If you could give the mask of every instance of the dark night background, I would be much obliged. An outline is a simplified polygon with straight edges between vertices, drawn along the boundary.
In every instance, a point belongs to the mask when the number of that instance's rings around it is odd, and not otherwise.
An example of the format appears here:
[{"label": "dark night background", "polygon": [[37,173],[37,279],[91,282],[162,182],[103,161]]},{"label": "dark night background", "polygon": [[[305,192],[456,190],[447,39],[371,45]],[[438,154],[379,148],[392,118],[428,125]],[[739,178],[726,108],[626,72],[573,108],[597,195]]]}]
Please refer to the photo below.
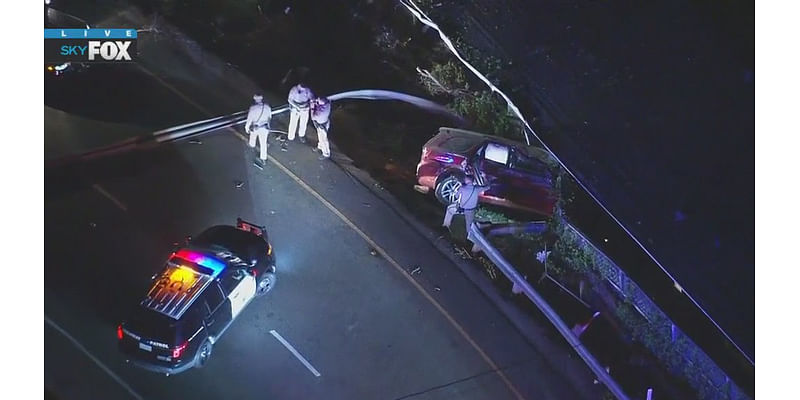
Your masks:
[{"label": "dark night background", "polygon": [[698,1],[563,1],[557,2],[510,0],[500,2],[478,1],[452,8],[462,12],[433,11],[452,25],[466,28],[471,43],[510,61],[517,93],[511,97],[524,105],[523,114],[537,117],[533,127],[595,194],[732,337],[750,357],[754,357],[754,27],[753,3]]}]

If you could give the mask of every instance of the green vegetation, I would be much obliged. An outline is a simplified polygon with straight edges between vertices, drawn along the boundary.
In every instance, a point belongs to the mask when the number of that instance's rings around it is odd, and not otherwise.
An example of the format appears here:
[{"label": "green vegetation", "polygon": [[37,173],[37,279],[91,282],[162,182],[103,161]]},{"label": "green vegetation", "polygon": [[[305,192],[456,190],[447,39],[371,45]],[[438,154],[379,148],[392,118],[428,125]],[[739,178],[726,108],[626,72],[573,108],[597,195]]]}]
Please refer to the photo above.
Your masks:
[{"label": "green vegetation", "polygon": [[[509,113],[506,102],[498,95],[484,88],[482,83],[474,86],[482,89],[474,89],[470,82],[471,74],[458,60],[452,59],[442,63],[433,63],[429,70],[420,69],[420,82],[427,92],[436,97],[447,97],[449,101],[448,105],[458,114],[471,122],[477,130],[499,136],[518,140],[522,139],[521,126],[517,118]],[[487,75],[489,79],[493,81],[497,80],[501,70],[501,62],[495,58],[481,56],[477,50],[467,46],[460,41],[456,41],[456,46],[466,59]]]}]

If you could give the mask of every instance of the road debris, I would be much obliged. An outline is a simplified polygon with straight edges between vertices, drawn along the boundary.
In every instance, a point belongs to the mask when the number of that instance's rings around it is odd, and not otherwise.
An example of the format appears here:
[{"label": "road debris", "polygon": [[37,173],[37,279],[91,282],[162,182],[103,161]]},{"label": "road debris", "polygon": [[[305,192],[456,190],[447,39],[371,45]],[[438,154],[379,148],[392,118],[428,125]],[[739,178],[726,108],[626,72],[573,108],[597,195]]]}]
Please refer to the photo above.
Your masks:
[{"label": "road debris", "polygon": [[371,204],[367,202],[362,202],[362,205],[366,207],[371,207]]},{"label": "road debris", "polygon": [[437,291],[441,291],[441,289],[437,284],[435,287],[434,285],[434,290]]},{"label": "road debris", "polygon": [[413,269],[410,272],[411,275],[420,274],[421,272],[421,267],[419,266],[412,266]]},{"label": "road debris", "polygon": [[455,247],[454,250],[454,254],[458,255],[460,258],[465,259],[473,259],[473,257],[468,250],[465,249],[460,247]]},{"label": "road debris", "polygon": [[96,228],[97,226],[98,225],[94,222],[90,222],[89,225],[92,228]]},{"label": "road debris", "polygon": [[243,187],[244,183],[243,181],[237,181],[239,180],[235,181],[234,182],[236,188],[239,188]]},{"label": "road debris", "polygon": [[196,139],[193,139],[189,140],[189,143],[192,144],[202,145],[204,143],[200,140]]},{"label": "road debris", "polygon": [[270,210],[270,214],[273,215],[276,213],[274,210]]},{"label": "road debris", "polygon": [[378,253],[376,249],[370,247],[370,254],[373,256],[378,256]]}]

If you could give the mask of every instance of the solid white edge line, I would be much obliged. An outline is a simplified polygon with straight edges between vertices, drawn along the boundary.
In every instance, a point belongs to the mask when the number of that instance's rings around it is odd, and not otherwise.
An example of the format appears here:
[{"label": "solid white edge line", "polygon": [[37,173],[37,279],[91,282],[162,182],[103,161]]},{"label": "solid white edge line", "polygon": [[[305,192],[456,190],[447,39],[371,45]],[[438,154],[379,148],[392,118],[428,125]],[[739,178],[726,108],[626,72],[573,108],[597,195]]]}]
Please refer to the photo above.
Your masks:
[{"label": "solid white edge line", "polygon": [[111,201],[119,208],[123,211],[127,213],[127,206],[119,200],[112,195],[98,184],[93,184],[92,187],[99,193]]},{"label": "solid white edge line", "polygon": [[65,337],[82,352],[88,357],[99,367],[104,371],[121,386],[128,391],[131,396],[139,400],[144,400],[143,397],[133,390],[126,382],[107,367],[93,355],[79,342],[66,331],[45,315],[45,322],[55,329]]},{"label": "solid white edge line", "polygon": [[271,330],[270,333],[290,351],[309,371],[317,377],[320,377],[321,375],[304,357],[275,330]]}]

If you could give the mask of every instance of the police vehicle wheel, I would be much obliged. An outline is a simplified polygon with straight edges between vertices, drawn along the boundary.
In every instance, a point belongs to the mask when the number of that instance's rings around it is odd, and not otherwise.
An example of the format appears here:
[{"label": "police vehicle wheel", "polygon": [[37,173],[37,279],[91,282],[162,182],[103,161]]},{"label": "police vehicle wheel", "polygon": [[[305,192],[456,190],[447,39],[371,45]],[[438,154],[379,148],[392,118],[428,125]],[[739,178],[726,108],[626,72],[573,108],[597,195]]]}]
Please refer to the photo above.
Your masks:
[{"label": "police vehicle wheel", "polygon": [[257,295],[262,296],[269,292],[273,288],[275,284],[275,273],[269,272],[264,274],[257,284]]},{"label": "police vehicle wheel", "polygon": [[462,183],[455,175],[450,175],[439,181],[436,186],[435,193],[437,200],[444,205],[449,205],[458,202],[459,190],[462,184]]},{"label": "police vehicle wheel", "polygon": [[211,356],[213,346],[207,338],[201,345],[199,349],[198,348],[197,362],[195,366],[197,368],[201,368],[205,366]]}]

